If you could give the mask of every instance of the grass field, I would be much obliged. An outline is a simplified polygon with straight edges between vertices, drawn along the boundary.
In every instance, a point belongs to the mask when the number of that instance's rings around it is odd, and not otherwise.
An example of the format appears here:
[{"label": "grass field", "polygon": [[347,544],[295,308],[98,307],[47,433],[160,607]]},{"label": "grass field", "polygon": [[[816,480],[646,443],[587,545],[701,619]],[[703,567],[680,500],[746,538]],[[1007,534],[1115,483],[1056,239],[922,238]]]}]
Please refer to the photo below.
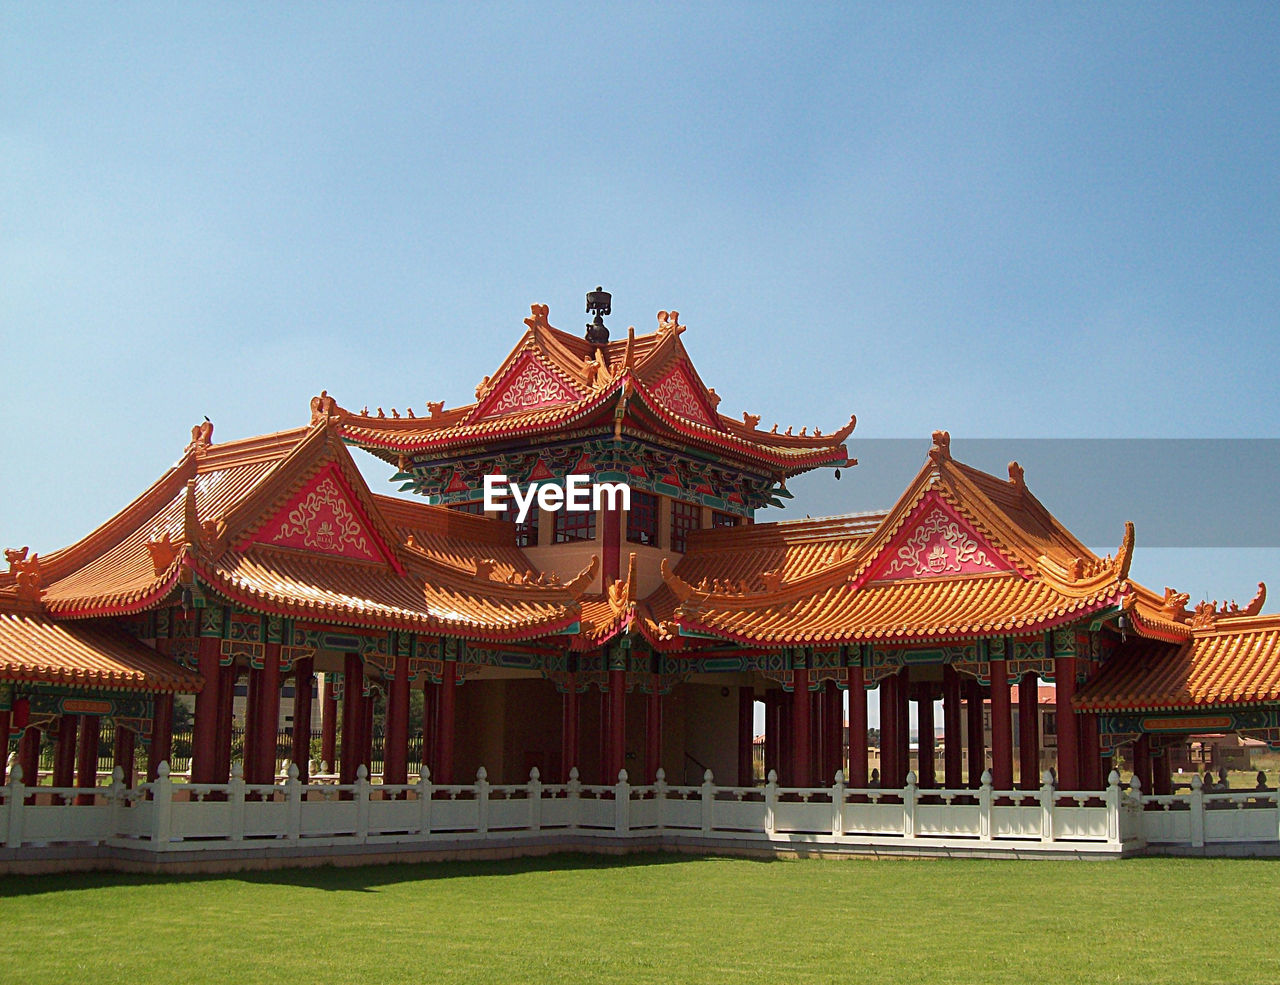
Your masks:
[{"label": "grass field", "polygon": [[623,859],[571,856],[501,862],[297,870],[222,877],[147,877],[112,875],[0,878],[0,982],[170,983],[633,982],[1073,983],[1078,982],[1274,983],[1280,980],[1280,956],[1269,924],[1280,900],[1280,863],[1257,860],[1143,859],[1103,863],[958,860],[751,861],[664,855]]}]

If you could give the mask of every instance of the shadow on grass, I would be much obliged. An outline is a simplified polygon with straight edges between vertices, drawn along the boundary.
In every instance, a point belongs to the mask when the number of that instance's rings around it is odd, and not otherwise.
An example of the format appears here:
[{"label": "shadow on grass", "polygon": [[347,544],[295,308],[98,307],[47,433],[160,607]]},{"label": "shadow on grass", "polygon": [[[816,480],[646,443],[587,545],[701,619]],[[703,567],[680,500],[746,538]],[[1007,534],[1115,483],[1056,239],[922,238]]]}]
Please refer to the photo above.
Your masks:
[{"label": "shadow on grass", "polygon": [[[677,853],[650,853],[626,855],[562,854],[495,860],[427,862],[348,866],[325,864],[311,867],[210,874],[146,874],[95,872],[0,877],[0,902],[7,898],[75,890],[235,881],[251,885],[286,886],[334,892],[376,892],[384,886],[447,879],[506,876],[569,871],[629,869],[674,864],[693,865],[719,860],[720,856]],[[740,864],[765,865],[777,862],[768,858],[734,858]]]}]

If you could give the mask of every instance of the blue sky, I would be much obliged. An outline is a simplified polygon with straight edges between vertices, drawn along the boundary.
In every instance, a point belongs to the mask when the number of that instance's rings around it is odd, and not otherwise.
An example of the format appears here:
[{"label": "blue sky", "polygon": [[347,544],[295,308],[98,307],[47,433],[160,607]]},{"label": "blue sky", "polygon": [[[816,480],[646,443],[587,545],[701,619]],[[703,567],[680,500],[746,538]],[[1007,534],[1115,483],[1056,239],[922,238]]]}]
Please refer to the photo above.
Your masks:
[{"label": "blue sky", "polygon": [[[614,294],[613,331],[653,330],[658,309],[680,309],[688,348],[727,411],[829,430],[857,412],[859,438],[918,438],[948,427],[957,457],[974,438],[1275,438],[1280,259],[1280,6],[1264,5],[694,5],[688,8],[478,5],[36,5],[0,3],[0,317],[7,411],[0,438],[0,541],[45,552],[76,539],[130,499],[178,457],[192,425],[208,414],[221,440],[304,424],[309,398],[324,387],[350,407],[464,403],[518,336],[530,302],[549,303],[553,325],[581,330],[584,292],[601,283]],[[1135,575],[1208,597],[1249,597],[1259,577],[1280,583],[1280,551],[1140,549]],[[798,486],[794,515],[887,506],[854,469],[837,487],[827,474]],[[1277,488],[1255,461],[1239,497],[1274,507]],[[1123,491],[1111,491],[1116,530],[1142,507]],[[1027,482],[1053,508],[1056,494],[1028,468]],[[1208,498],[1203,511],[1221,520],[1231,504]],[[1207,470],[1189,461],[1185,482]]]}]

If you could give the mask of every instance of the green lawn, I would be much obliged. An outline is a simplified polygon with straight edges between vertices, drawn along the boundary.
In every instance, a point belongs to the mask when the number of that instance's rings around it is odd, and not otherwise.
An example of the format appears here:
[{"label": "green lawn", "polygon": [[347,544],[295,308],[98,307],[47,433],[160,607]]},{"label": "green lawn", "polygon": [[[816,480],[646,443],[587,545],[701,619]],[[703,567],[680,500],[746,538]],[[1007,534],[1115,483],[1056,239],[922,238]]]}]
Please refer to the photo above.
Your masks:
[{"label": "green lawn", "polygon": [[527,982],[929,982],[1171,982],[1274,983],[1280,980],[1280,954],[1269,925],[1280,899],[1280,861],[1147,859],[1097,863],[958,860],[751,861],[664,855],[621,859],[569,856],[503,862],[293,870],[224,877],[143,877],[111,875],[0,878],[0,982],[168,983]]}]

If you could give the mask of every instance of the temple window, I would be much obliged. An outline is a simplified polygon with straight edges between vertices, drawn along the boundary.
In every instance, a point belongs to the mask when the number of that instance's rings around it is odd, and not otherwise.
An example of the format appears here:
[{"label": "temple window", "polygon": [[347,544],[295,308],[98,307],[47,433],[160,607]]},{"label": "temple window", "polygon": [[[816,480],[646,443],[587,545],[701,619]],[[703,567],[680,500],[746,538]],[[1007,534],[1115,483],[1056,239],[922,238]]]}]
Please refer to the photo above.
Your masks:
[{"label": "temple window", "polygon": [[627,517],[626,539],[630,542],[651,546],[658,546],[658,517],[659,501],[656,495],[633,490]]},{"label": "temple window", "polygon": [[449,507],[457,512],[478,515],[484,515],[483,503],[482,499],[474,501],[454,504]]},{"label": "temple window", "polygon": [[517,547],[529,547],[538,545],[539,528],[539,516],[540,510],[535,506],[531,506],[524,522],[517,522],[518,510],[514,504],[509,502],[503,510],[494,515],[498,518],[515,525],[515,541]]},{"label": "temple window", "polygon": [[1043,726],[1042,731],[1045,736],[1056,735],[1056,712],[1044,712],[1042,719]]},{"label": "temple window", "polygon": [[554,543],[565,543],[579,541],[591,541],[595,539],[596,531],[596,514],[594,510],[581,511],[562,509],[554,512]]},{"label": "temple window", "polygon": [[740,518],[735,515],[719,511],[712,511],[712,528],[731,528],[739,525]]},{"label": "temple window", "polygon": [[687,539],[689,532],[698,529],[699,525],[701,509],[698,505],[684,502],[677,500],[673,500],[671,506],[671,538],[670,542],[671,550],[681,553],[687,551]]}]

